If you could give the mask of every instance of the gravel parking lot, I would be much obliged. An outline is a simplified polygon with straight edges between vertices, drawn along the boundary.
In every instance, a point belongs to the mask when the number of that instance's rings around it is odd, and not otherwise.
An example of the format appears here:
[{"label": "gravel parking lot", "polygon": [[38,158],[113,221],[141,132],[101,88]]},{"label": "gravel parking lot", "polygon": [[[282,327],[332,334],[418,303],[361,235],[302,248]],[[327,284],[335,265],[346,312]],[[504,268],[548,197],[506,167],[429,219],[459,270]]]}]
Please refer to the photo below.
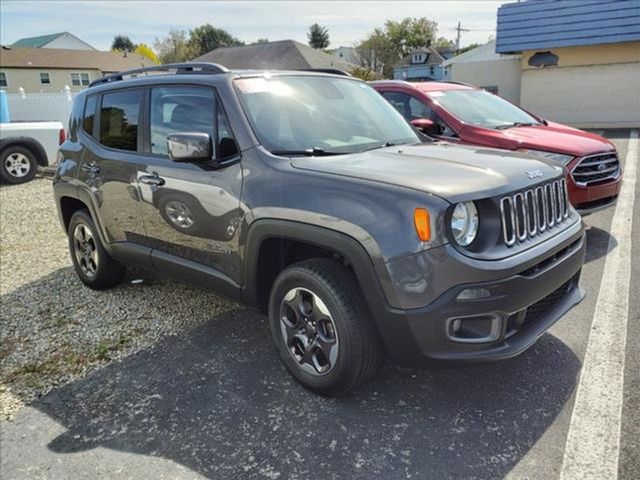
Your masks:
[{"label": "gravel parking lot", "polygon": [[[145,272],[129,271],[124,284],[107,292],[97,293],[83,287],[73,271],[68,253],[66,237],[60,225],[52,197],[51,181],[47,178],[39,178],[27,184],[0,187],[0,296],[0,318],[2,323],[0,342],[0,404],[3,418],[11,418],[22,405],[49,392],[53,387],[66,384],[100,367],[151,346],[161,338],[190,330],[216,315],[238,306],[220,298]],[[130,284],[133,279],[142,279],[142,284]],[[161,298],[162,302],[149,302],[153,298]]]}]

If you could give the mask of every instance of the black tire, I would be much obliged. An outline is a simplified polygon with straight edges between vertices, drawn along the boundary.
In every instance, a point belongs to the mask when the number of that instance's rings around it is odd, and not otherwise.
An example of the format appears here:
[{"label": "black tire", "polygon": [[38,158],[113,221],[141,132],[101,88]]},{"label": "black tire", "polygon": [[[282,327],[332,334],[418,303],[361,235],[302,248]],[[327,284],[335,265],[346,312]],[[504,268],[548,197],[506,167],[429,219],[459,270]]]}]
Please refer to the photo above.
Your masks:
[{"label": "black tire", "polygon": [[18,184],[25,183],[33,179],[36,174],[38,164],[34,153],[30,150],[21,146],[7,146],[0,154],[0,176],[4,182],[11,184]]},{"label": "black tire", "polygon": [[[125,267],[110,257],[104,248],[100,240],[97,229],[89,213],[85,210],[79,210],[73,214],[69,223],[68,236],[70,253],[75,270],[81,281],[87,286],[95,290],[107,289],[120,283],[125,273]],[[94,260],[88,260],[90,256]]]},{"label": "black tire", "polygon": [[[291,265],[280,274],[274,282],[269,301],[269,318],[272,336],[282,361],[291,374],[303,385],[314,392],[322,395],[337,396],[345,394],[362,385],[372,377],[378,369],[381,361],[381,349],[378,338],[362,293],[352,272],[338,261],[327,259],[313,259]],[[326,373],[312,372],[312,366],[296,358],[295,340],[289,343],[283,324],[283,309],[289,311],[285,296],[293,290],[305,295],[307,291],[318,297],[330,313],[329,318],[336,333],[337,355]],[[301,322],[308,322],[305,313]]]}]

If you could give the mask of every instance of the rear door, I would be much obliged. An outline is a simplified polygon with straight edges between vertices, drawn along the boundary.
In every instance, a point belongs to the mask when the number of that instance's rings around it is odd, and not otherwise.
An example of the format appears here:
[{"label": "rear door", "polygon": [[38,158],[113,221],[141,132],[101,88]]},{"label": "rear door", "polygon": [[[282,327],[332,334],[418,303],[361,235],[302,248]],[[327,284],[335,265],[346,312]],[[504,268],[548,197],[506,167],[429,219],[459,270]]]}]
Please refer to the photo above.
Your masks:
[{"label": "rear door", "polygon": [[[139,210],[139,201],[135,187],[142,145],[142,139],[140,127],[141,112],[144,90],[139,88],[129,88],[97,94],[88,95],[85,103],[81,136],[85,146],[78,179],[85,188],[80,188],[80,194],[90,198],[86,199],[92,206],[105,240],[120,250],[128,246],[135,247],[135,242],[144,232]],[[144,266],[150,266],[148,251],[140,252],[131,259],[127,256],[126,260]]]},{"label": "rear door", "polygon": [[[143,245],[153,248],[152,263],[157,270],[199,283],[208,282],[208,286],[234,297],[236,282],[240,282],[240,265],[238,253],[237,229],[240,221],[240,197],[242,182],[242,172],[239,153],[231,130],[214,88],[200,85],[169,85],[149,88],[146,113],[147,122],[144,163],[139,170],[137,182],[145,234],[141,241]],[[167,135],[181,132],[198,132],[210,135],[215,156],[209,161],[188,163],[171,161],[167,149]]]}]

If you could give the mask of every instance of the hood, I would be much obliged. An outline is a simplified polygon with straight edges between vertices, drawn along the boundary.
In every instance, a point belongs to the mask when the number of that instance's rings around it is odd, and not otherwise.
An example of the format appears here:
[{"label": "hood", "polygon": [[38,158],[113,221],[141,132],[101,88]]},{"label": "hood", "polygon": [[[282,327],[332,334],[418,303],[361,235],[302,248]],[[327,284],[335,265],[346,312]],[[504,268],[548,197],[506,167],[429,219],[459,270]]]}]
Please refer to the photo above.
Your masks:
[{"label": "hood", "polygon": [[[443,143],[382,148],[357,154],[319,157],[296,157],[292,159],[292,164],[295,168],[391,184],[431,193],[453,202],[491,197],[513,191],[555,178],[562,174],[562,168],[553,162],[535,159],[518,153],[472,146],[461,146]],[[531,180],[527,174],[528,171],[537,171],[538,176]]]},{"label": "hood", "polygon": [[556,123],[549,122],[547,126],[538,126],[516,127],[503,130],[488,130],[484,129],[483,136],[499,137],[505,147],[515,150],[521,148],[540,150],[571,155],[578,157],[615,150],[613,144],[601,136]]}]

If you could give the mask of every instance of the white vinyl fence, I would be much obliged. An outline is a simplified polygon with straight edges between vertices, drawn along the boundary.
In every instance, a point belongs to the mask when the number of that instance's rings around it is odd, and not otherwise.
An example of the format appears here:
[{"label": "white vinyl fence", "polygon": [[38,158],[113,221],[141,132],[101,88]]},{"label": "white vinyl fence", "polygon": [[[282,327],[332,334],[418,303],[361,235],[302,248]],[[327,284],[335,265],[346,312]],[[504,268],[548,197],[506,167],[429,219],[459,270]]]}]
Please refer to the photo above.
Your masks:
[{"label": "white vinyl fence", "polygon": [[64,91],[60,93],[25,93],[7,94],[10,119],[12,122],[21,121],[58,121],[66,125],[68,122],[73,102],[73,98],[76,94],[69,91]]}]

